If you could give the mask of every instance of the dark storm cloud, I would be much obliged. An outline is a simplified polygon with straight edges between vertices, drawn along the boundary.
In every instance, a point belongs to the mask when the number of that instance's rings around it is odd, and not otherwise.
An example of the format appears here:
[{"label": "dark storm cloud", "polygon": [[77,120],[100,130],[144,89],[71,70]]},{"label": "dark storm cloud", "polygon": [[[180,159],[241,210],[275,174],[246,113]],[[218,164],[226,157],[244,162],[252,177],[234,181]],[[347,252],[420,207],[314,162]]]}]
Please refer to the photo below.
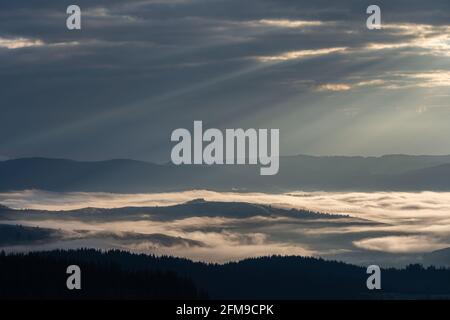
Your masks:
[{"label": "dark storm cloud", "polygon": [[[431,47],[430,43],[417,43],[418,39],[436,37],[445,32],[450,18],[450,3],[446,1],[379,1],[383,14],[383,23],[394,25],[386,30],[371,32],[365,28],[367,1],[191,1],[185,0],[151,1],[76,1],[82,9],[82,31],[68,31],[65,27],[67,1],[31,1],[0,2],[0,111],[0,157],[13,157],[38,155],[86,159],[125,157],[166,161],[170,147],[168,136],[174,128],[190,126],[193,119],[202,119],[211,126],[275,126],[290,134],[298,127],[273,118],[270,114],[275,105],[287,117],[294,106],[285,106],[286,101],[299,98],[311,104],[321,100],[326,92],[374,89],[410,88],[419,80],[409,75],[409,71],[422,72],[431,54],[443,59],[433,59],[433,71],[442,74],[448,67],[448,59],[445,55],[446,47]],[[321,148],[285,143],[284,153],[306,150],[313,151]],[[429,25],[426,30],[403,29],[396,26],[404,23]],[[370,48],[374,44],[395,46],[381,50]],[[312,25],[294,26],[300,21],[308,21]],[[303,103],[295,109],[307,109],[307,103]],[[357,93],[348,100],[361,100]],[[320,53],[331,48],[340,50]],[[386,54],[393,58],[387,62]]]}]

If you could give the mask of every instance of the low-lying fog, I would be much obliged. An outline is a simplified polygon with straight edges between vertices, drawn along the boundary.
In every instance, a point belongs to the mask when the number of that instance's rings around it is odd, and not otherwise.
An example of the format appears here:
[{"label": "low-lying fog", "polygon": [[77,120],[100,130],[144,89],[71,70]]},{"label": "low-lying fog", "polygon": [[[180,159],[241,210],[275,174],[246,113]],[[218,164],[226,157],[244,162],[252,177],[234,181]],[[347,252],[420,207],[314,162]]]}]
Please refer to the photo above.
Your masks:
[{"label": "low-lying fog", "polygon": [[54,211],[79,209],[88,207],[109,208],[170,206],[201,198],[208,201],[252,203],[287,209],[293,208],[350,216],[337,219],[300,219],[296,216],[277,215],[263,216],[259,214],[241,217],[220,214],[196,215],[194,211],[174,219],[154,219],[151,215],[127,220],[125,214],[119,220],[106,218],[102,220],[64,217],[66,213],[62,212],[50,217],[46,215],[21,215],[16,219],[3,219],[0,224],[31,226],[58,230],[63,236],[33,243],[0,243],[4,250],[19,250],[86,247],[109,248],[119,248],[139,252],[176,255],[198,260],[222,262],[253,256],[274,254],[293,255],[311,255],[340,259],[356,263],[378,263],[388,265],[399,265],[420,260],[422,254],[450,246],[450,193],[438,192],[409,193],[405,192],[373,192],[369,193],[355,192],[338,193],[328,192],[293,192],[282,194],[219,192],[200,190],[172,193],[136,194],[84,193],[58,193],[31,190],[20,192],[0,193],[0,204],[16,209],[30,209]]}]

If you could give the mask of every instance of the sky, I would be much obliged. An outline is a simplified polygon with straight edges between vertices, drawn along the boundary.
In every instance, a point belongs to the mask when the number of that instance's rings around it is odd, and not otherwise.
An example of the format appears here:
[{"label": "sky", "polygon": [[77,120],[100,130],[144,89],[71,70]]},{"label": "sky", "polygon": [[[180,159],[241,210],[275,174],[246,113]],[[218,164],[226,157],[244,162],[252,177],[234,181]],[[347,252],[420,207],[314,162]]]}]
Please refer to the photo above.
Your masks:
[{"label": "sky", "polygon": [[[234,0],[117,0],[33,1],[0,1],[0,159],[38,156],[90,160],[129,158],[160,162],[169,160],[171,147],[170,134],[176,128],[192,128],[193,120],[203,120],[204,127],[225,128],[280,128],[280,154],[285,155],[300,154],[331,155],[450,154],[450,4],[448,0],[402,0],[376,1],[382,12],[382,30],[366,29],[366,9],[373,1]],[[82,30],[69,31],[66,27],[66,7],[71,4],[80,5],[82,12]]]}]

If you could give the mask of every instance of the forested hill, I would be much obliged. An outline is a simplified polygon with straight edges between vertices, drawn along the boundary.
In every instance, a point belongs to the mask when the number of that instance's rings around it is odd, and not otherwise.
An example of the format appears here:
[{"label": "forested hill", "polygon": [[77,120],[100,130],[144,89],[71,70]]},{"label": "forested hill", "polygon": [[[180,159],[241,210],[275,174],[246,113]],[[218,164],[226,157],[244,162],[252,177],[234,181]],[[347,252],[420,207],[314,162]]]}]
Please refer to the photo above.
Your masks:
[{"label": "forested hill", "polygon": [[[198,298],[249,299],[367,299],[390,298],[450,298],[450,269],[423,268],[418,265],[412,265],[404,269],[390,269],[382,270],[382,289],[377,291],[369,291],[366,286],[366,268],[343,263],[303,257],[283,257],[279,256],[255,258],[221,265],[200,263],[180,258],[139,255],[121,251],[102,252],[91,249],[65,251],[56,251],[24,254],[0,255],[0,298],[63,298],[101,298],[120,299],[124,298],[145,299],[194,299]],[[82,272],[82,291],[70,291],[66,289],[66,267],[73,264],[80,265]]]}]

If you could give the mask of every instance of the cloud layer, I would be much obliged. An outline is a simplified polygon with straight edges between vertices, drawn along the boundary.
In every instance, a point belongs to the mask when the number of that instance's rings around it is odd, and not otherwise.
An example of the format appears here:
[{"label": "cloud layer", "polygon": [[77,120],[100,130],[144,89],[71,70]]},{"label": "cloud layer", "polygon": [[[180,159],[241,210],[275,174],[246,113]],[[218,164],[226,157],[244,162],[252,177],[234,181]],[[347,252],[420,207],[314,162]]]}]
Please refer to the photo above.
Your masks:
[{"label": "cloud layer", "polygon": [[[97,193],[68,193],[64,194],[35,191],[0,194],[0,203],[16,208],[28,208],[52,210],[48,212],[25,213],[2,217],[2,223],[35,226],[65,231],[66,236],[58,243],[39,244],[36,248],[95,246],[103,248],[119,248],[141,252],[178,255],[198,260],[217,261],[227,261],[252,256],[275,254],[288,254],[311,255],[338,258],[354,262],[376,262],[391,265],[405,261],[416,261],[418,254],[450,247],[450,221],[448,217],[450,193],[428,192],[413,193],[399,192],[360,193],[300,192],[285,194],[241,193],[225,193],[197,190],[178,193],[138,194],[132,195]],[[198,198],[223,203],[209,206],[207,210],[200,207],[170,207]],[[289,209],[306,210],[311,212],[336,213],[337,217],[324,215],[305,217]],[[115,211],[92,209],[69,211],[86,207],[119,208]],[[270,206],[274,210],[270,215],[268,209],[259,205]],[[149,211],[144,207],[160,207]],[[250,204],[236,206],[236,202]],[[18,250],[17,246],[8,249]]]},{"label": "cloud layer", "polygon": [[276,1],[200,0],[174,1],[132,0],[128,2],[95,0],[78,2],[82,10],[82,31],[70,32],[65,27],[65,4],[48,0],[30,4],[25,1],[11,1],[0,4],[0,100],[2,116],[0,121],[0,157],[46,156],[82,159],[133,158],[166,162],[170,153],[169,137],[172,129],[192,126],[192,121],[200,119],[210,127],[269,127],[282,129],[281,154],[328,154],[449,153],[448,111],[450,20],[449,2],[445,0],[427,1],[411,0],[377,1],[382,10],[383,29],[370,32],[365,26],[367,4],[362,1]]}]

